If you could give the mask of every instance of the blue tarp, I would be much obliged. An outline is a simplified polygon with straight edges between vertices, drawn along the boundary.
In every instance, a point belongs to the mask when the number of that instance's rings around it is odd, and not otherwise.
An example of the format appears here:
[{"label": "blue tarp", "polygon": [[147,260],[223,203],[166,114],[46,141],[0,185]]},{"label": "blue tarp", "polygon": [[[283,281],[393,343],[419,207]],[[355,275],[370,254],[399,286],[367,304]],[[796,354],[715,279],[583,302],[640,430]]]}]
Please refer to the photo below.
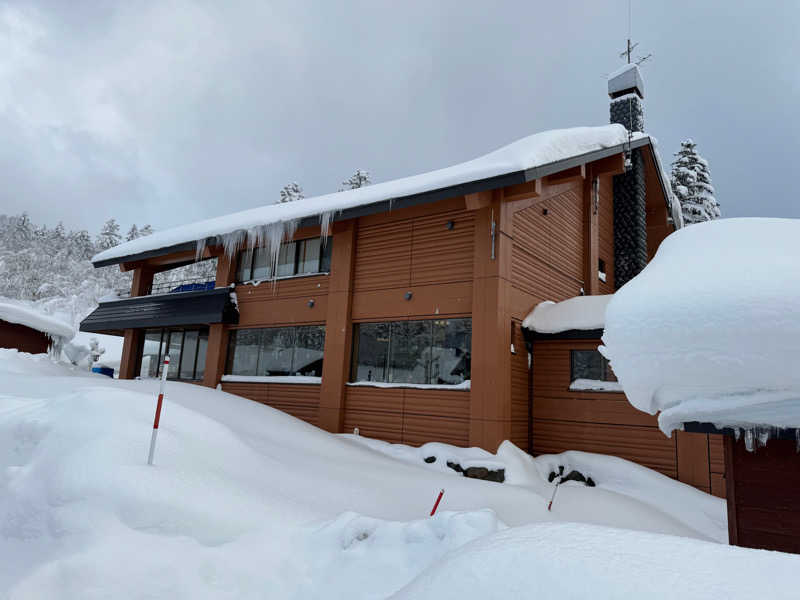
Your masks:
[{"label": "blue tarp", "polygon": [[207,281],[209,282],[183,284],[172,289],[171,289],[169,293],[200,291],[212,290],[215,289],[215,281]]}]

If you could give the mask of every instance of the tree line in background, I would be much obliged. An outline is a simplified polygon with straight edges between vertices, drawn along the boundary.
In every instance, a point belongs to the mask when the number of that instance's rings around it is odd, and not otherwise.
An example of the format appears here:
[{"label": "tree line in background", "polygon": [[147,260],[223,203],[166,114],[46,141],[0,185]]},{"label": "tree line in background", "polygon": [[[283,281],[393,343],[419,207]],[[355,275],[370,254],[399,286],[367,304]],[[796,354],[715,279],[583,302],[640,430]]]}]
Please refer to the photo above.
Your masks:
[{"label": "tree line in background", "polygon": [[721,216],[720,206],[714,195],[715,191],[712,185],[708,161],[703,158],[696,150],[696,144],[690,139],[681,142],[681,148],[675,155],[675,159],[672,164],[671,179],[672,190],[680,202],[684,221],[688,225],[718,218]]}]

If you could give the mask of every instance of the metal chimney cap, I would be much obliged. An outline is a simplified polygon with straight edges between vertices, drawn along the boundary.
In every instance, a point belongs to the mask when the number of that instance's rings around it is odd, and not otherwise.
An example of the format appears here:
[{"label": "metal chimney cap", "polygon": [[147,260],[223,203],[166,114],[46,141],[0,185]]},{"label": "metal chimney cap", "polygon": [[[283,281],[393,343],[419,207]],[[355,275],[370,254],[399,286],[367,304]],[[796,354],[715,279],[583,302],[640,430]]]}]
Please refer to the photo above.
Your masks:
[{"label": "metal chimney cap", "polygon": [[631,63],[611,73],[608,79],[608,93],[611,99],[627,93],[636,93],[640,98],[644,99],[644,83],[638,65]]}]

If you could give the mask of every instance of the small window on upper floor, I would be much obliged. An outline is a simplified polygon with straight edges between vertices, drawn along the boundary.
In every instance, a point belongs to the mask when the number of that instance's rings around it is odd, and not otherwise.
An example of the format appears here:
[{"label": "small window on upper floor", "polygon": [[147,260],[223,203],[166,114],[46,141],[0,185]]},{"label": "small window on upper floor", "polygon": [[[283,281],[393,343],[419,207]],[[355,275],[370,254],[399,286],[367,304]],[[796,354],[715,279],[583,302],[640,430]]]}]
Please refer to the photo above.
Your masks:
[{"label": "small window on upper floor", "polygon": [[598,276],[599,280],[605,283],[607,281],[606,268],[606,262],[602,259],[598,259]]},{"label": "small window on upper floor", "polygon": [[610,366],[609,361],[596,350],[571,350],[571,382],[582,380],[616,382],[617,380]]},{"label": "small window on upper floor", "polygon": [[[284,243],[280,248],[277,261],[277,269],[273,275],[278,278],[329,272],[331,262],[332,238],[328,238],[325,243],[318,237]],[[268,248],[259,248],[240,250],[236,282],[272,279],[274,265],[270,258]]]}]

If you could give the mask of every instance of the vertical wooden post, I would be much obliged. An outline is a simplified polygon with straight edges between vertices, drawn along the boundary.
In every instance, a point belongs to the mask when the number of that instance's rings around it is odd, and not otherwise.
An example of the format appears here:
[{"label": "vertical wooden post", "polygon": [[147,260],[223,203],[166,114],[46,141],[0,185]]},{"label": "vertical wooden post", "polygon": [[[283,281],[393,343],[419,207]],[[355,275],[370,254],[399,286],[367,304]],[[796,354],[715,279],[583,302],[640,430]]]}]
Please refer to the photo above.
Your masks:
[{"label": "vertical wooden post", "polygon": [[677,467],[678,480],[710,493],[709,451],[708,446],[708,435],[701,433],[689,433],[682,431],[676,431]]},{"label": "vertical wooden post", "polygon": [[[511,230],[510,213],[502,202],[502,190],[496,190],[492,193],[490,205],[477,210],[474,244],[471,380],[470,403],[470,444],[494,452],[499,443],[511,436],[511,344],[510,277],[512,240],[509,234]],[[496,225],[492,234],[492,222]]]},{"label": "vertical wooden post", "polygon": [[[223,323],[210,324],[203,385],[210,387],[214,387],[219,383],[224,372],[228,341],[228,327]],[[215,283],[216,287],[225,287],[231,284],[235,278],[236,262],[235,257],[229,257],[224,252],[218,256],[217,270]]]},{"label": "vertical wooden post", "polygon": [[595,178],[592,168],[587,166],[587,176],[583,181],[583,205],[584,227],[584,290],[587,295],[596,295],[599,290],[598,269],[599,255],[598,216],[595,203],[594,190],[594,182]]},{"label": "vertical wooden post", "polygon": [[[124,334],[123,348],[120,365],[119,379],[133,379],[138,374],[137,369],[139,354],[143,338],[143,330],[139,329],[125,329]],[[130,295],[131,297],[148,295],[151,290],[154,274],[153,270],[143,267],[139,267],[134,270],[133,275]]]},{"label": "vertical wooden post", "polygon": [[738,526],[736,506],[736,502],[735,461],[735,446],[737,443],[734,436],[726,435],[723,440],[724,448],[726,497],[728,522],[729,545],[738,545]]},{"label": "vertical wooden post", "polygon": [[318,423],[321,428],[331,432],[340,432],[343,424],[346,385],[351,357],[352,337],[351,317],[353,274],[357,224],[355,220],[334,223],[330,278],[328,293],[322,384],[321,383]]}]

